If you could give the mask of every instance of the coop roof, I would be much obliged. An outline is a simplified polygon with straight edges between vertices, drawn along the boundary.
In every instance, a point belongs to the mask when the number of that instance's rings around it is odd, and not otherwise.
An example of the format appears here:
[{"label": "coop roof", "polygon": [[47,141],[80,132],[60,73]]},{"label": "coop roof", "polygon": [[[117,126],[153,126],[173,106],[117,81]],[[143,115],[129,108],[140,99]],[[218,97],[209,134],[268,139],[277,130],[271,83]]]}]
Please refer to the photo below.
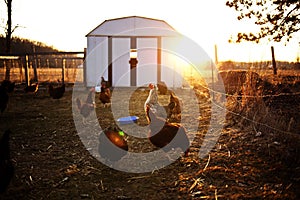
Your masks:
[{"label": "coop roof", "polygon": [[95,36],[132,36],[166,36],[164,37],[173,36],[178,36],[179,34],[176,30],[163,20],[156,19],[137,16],[130,16],[126,17],[118,18],[106,20],[86,35],[86,37]]}]

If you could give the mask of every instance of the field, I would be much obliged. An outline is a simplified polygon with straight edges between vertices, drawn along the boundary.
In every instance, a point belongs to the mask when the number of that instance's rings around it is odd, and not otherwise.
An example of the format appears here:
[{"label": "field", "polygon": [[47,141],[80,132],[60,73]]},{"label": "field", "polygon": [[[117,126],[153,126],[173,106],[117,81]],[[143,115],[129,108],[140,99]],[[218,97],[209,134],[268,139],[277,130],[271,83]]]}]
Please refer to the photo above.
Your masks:
[{"label": "field", "polygon": [[[54,82],[62,79],[62,69],[60,68],[38,68],[37,70],[38,80],[41,82]],[[65,82],[75,83],[73,82],[78,81],[82,82],[83,81],[83,77],[82,72],[83,74],[83,69],[81,68],[77,68],[71,67],[73,68],[65,68],[64,77]],[[25,82],[25,74],[24,69],[20,68],[11,68],[10,75],[10,80],[13,81],[21,83],[21,82]],[[0,68],[0,80],[3,80],[5,77],[5,70],[4,68]],[[29,79],[33,79],[34,77],[34,72],[33,68],[29,68]]]},{"label": "field", "polygon": [[[165,167],[140,173],[126,172],[124,170],[135,171],[147,166],[142,163],[152,162],[146,159],[140,163],[131,163],[131,156],[126,156],[113,167],[121,170],[114,169],[100,162],[97,156],[93,156],[97,150],[98,126],[107,127],[114,123],[111,107],[103,107],[98,98],[99,93],[95,95],[96,113],[83,121],[77,109],[72,109],[73,97],[74,93],[82,99],[86,97],[87,90],[74,90],[73,85],[69,84],[63,98],[56,100],[49,98],[46,87],[42,85],[37,94],[27,94],[23,92],[24,85],[18,85],[15,91],[10,94],[9,106],[0,117],[0,129],[2,133],[7,129],[12,130],[11,141],[11,156],[16,171],[6,192],[0,195],[0,199],[129,199],[133,200],[150,199],[300,199],[300,158],[299,87],[294,83],[290,87],[291,95],[285,95],[284,100],[275,91],[274,97],[266,100],[261,98],[249,99],[250,89],[246,88],[248,92],[241,101],[235,94],[227,96],[227,101],[223,108],[226,115],[226,120],[218,122],[222,124],[222,128],[215,143],[213,138],[207,139],[212,109],[212,98],[205,87],[198,86],[193,89],[179,89],[174,92],[187,100],[187,104],[192,103],[188,95],[195,94],[199,116],[192,115],[195,111],[194,107],[188,106],[184,115],[186,124],[192,124],[189,135],[193,140],[188,157],[181,157]],[[149,91],[143,88],[139,88],[131,94],[128,105],[130,114],[140,116],[137,125],[145,127],[146,123],[142,107]],[[145,139],[138,139],[128,136],[129,152],[141,153],[150,152],[156,149]],[[206,140],[213,140],[213,147],[206,156],[199,157],[199,151]],[[113,91],[117,94],[117,106],[124,107],[123,101],[128,93],[125,88]],[[168,101],[169,95],[159,95],[160,102],[165,105]],[[79,132],[77,124],[84,123],[85,132]],[[198,123],[193,123],[196,118]]]}]

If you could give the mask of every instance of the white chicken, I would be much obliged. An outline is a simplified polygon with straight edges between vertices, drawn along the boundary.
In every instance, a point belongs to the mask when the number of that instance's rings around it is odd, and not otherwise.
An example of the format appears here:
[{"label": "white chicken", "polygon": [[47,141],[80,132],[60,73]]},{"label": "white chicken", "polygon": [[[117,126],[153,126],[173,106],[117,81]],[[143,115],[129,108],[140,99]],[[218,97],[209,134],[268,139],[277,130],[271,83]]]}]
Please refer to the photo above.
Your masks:
[{"label": "white chicken", "polygon": [[146,110],[147,106],[147,105],[151,107],[154,105],[158,104],[158,97],[155,85],[151,83],[150,83],[148,87],[149,87],[150,91],[149,90],[149,94],[145,102],[144,106],[144,110]]},{"label": "white chicken", "polygon": [[[151,108],[152,111],[158,116],[162,118],[166,119],[167,115],[166,108],[163,106],[159,104],[158,100],[158,96],[156,86],[152,83],[150,83],[148,87],[150,88],[149,94],[144,104],[144,109],[146,114],[147,107]],[[147,114],[146,115],[148,122],[150,121]]]}]

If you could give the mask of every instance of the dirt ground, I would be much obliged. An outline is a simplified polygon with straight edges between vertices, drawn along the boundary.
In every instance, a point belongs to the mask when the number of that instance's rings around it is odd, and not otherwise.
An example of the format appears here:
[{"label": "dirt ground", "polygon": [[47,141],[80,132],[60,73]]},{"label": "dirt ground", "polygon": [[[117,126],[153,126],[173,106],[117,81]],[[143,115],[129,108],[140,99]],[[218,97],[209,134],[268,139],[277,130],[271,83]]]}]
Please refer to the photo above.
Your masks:
[{"label": "dirt ground", "polygon": [[[199,109],[201,113],[198,129],[191,147],[189,156],[180,158],[171,164],[163,168],[144,173],[129,173],[113,169],[103,164],[96,158],[90,154],[90,150],[83,144],[74,123],[72,112],[72,87],[69,86],[63,98],[56,100],[50,98],[45,88],[41,88],[36,95],[32,94],[25,94],[20,87],[10,95],[9,106],[0,117],[0,132],[8,129],[12,130],[11,141],[11,157],[16,170],[6,193],[0,195],[0,199],[113,199],[117,200],[126,199],[134,200],[165,199],[300,199],[300,131],[293,128],[293,132],[284,131],[277,131],[269,127],[259,131],[250,124],[244,127],[237,123],[226,122],[218,141],[208,155],[200,160],[198,153],[210,120],[210,105],[206,96],[199,96]],[[97,118],[101,126],[109,126],[112,122],[110,118],[111,114],[110,108],[104,108],[95,96]],[[147,152],[153,149],[152,145],[142,143],[129,138],[130,152]],[[137,91],[131,102],[129,108],[140,108],[147,95],[147,91]],[[140,117],[139,125],[146,125],[142,114],[131,111]],[[95,124],[87,119],[88,126],[95,126]],[[161,99],[168,99],[168,95],[160,96]],[[299,109],[299,105],[295,105],[292,110]]]}]

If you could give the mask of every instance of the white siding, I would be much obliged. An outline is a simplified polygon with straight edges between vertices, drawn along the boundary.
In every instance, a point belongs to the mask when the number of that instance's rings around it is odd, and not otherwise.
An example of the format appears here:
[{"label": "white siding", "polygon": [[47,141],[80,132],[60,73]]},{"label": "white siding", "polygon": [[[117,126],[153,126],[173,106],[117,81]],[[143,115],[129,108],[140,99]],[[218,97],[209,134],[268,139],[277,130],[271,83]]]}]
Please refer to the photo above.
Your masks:
[{"label": "white siding", "polygon": [[103,37],[88,37],[87,52],[87,56],[85,61],[86,63],[87,80],[87,85],[88,87],[95,86],[97,82],[99,82],[101,76],[103,76],[107,78],[107,70],[105,66],[107,66],[108,60],[107,52],[108,44],[107,38]]},{"label": "white siding", "polygon": [[138,60],[137,75],[137,86],[147,85],[152,82],[152,83],[156,83],[157,81],[157,39],[155,38],[138,38],[137,43]]},{"label": "white siding", "polygon": [[113,71],[112,70],[113,76],[113,85],[116,86],[130,86],[130,70],[129,59],[130,43],[130,39],[128,38],[113,38],[113,63],[112,67]]}]

